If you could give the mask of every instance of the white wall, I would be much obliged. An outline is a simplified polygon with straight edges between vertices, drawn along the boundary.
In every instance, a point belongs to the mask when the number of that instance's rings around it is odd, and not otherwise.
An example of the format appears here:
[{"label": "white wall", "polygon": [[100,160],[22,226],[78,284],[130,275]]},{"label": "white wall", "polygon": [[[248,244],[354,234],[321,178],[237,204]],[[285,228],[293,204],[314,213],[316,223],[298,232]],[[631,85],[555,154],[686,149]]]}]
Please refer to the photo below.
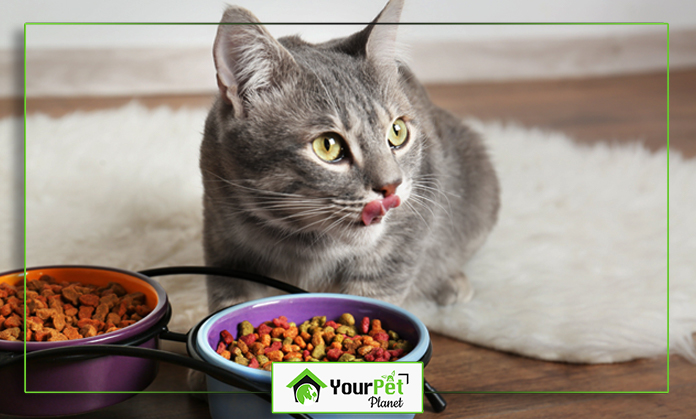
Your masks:
[{"label": "white wall", "polygon": [[[226,6],[224,0],[175,1],[171,0],[32,0],[18,1],[0,0],[0,97],[22,95],[22,51],[24,39],[24,22],[208,22],[208,25],[27,25],[27,94],[31,96],[132,95],[213,92],[216,88],[210,50],[218,22]],[[423,82],[460,82],[596,76],[665,70],[666,64],[666,26],[658,25],[401,25],[398,38],[405,47],[406,59]],[[696,67],[696,0],[539,0],[455,1],[407,0],[401,22],[669,22],[671,35],[670,68]],[[269,25],[268,29],[276,36],[300,34],[308,41],[317,42],[352,33],[360,29],[378,14],[387,0],[238,0],[237,4],[252,10],[262,22],[355,22],[361,25]]]},{"label": "white wall", "polygon": [[[402,21],[419,22],[511,22],[604,21],[631,22],[637,21],[668,22],[672,31],[696,29],[696,0],[549,0],[445,1],[407,0]],[[10,49],[20,41],[24,22],[135,22],[218,22],[227,2],[220,0],[177,1],[165,0],[47,0],[19,1],[1,0],[0,7],[0,49]],[[66,26],[30,26],[31,46],[37,48],[54,48],[184,46],[209,46],[214,36],[214,26],[196,26],[181,30],[182,26],[104,27]],[[266,0],[262,1],[240,0],[231,2],[250,9],[264,22],[368,22],[380,11],[385,2],[377,0]],[[406,43],[458,39],[464,34],[470,39],[516,39],[546,35],[561,37],[598,36],[617,29],[611,26],[588,27],[584,26],[486,26],[468,27],[452,30],[442,26],[419,26],[401,30],[401,40]],[[273,26],[270,31],[278,36],[290,33],[301,32],[308,41],[317,41],[352,32],[356,28],[337,26],[311,26],[295,27]],[[641,27],[626,27],[622,30],[639,30]]]}]

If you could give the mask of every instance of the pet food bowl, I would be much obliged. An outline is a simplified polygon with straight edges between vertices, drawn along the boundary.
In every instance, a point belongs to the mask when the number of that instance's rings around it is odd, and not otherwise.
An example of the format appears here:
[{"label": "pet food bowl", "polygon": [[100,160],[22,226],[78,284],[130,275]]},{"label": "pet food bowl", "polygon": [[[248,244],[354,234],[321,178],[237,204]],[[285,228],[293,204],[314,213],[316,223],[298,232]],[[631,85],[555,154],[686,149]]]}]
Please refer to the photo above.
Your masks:
[{"label": "pet food bowl", "polygon": [[[88,266],[51,266],[27,269],[27,278],[34,279],[47,274],[61,281],[73,281],[102,286],[118,281],[129,293],[139,291],[145,293],[147,305],[155,308],[141,320],[123,329],[88,338],[57,342],[25,342],[28,354],[24,355],[24,341],[0,341],[0,383],[4,384],[0,396],[0,413],[24,416],[57,416],[89,412],[121,402],[143,390],[155,379],[159,360],[198,370],[207,375],[208,391],[227,391],[246,390],[253,394],[210,394],[210,408],[214,418],[226,418],[236,411],[238,417],[270,417],[270,373],[241,366],[226,360],[215,353],[220,331],[224,329],[236,330],[237,324],[243,320],[259,323],[282,314],[299,323],[318,314],[336,317],[345,312],[381,319],[384,325],[415,344],[414,350],[399,360],[429,362],[432,349],[427,329],[415,316],[393,305],[367,298],[336,294],[312,294],[284,282],[254,274],[220,268],[189,266],[151,269],[137,273],[118,269]],[[181,274],[194,274],[224,276],[263,284],[293,294],[259,300],[224,309],[205,318],[186,334],[170,332],[167,328],[171,310],[166,294],[160,285],[149,277]],[[191,358],[156,349],[160,339],[186,342]],[[444,411],[447,402],[424,380],[426,396],[436,412]],[[23,279],[23,269],[0,274],[0,282],[15,284]],[[292,414],[284,417],[305,418],[345,418],[349,415],[320,415]],[[26,361],[26,390],[51,393],[24,393],[24,365]],[[392,417],[414,417],[392,413]]]},{"label": "pet food bowl", "polygon": [[[224,309],[208,317],[188,334],[188,350],[191,355],[219,368],[232,372],[270,391],[271,385],[271,373],[264,370],[250,368],[225,359],[216,353],[221,331],[225,329],[236,335],[238,324],[245,320],[257,325],[284,314],[290,322],[301,323],[315,316],[325,316],[329,319],[336,319],[343,313],[351,313],[357,318],[367,317],[380,319],[384,328],[394,330],[403,338],[414,344],[413,350],[398,361],[429,361],[431,346],[429,334],[424,324],[412,314],[394,305],[370,298],[339,294],[320,294],[309,293],[273,297],[256,300]],[[289,415],[271,414],[271,404],[249,394],[208,394],[211,415],[214,419],[233,418],[290,418]],[[207,376],[208,391],[222,392],[239,391],[239,389]],[[312,414],[312,418],[366,418],[363,414]],[[389,414],[389,418],[413,418],[414,414]]]},{"label": "pet food bowl", "polygon": [[[27,269],[27,279],[37,279],[43,275],[49,275],[60,281],[73,281],[105,287],[110,282],[118,282],[130,293],[140,291],[146,295],[146,302],[154,310],[137,322],[124,328],[97,336],[66,341],[48,342],[26,342],[27,354],[43,350],[90,345],[112,344],[155,349],[158,345],[158,335],[165,328],[171,314],[165,291],[157,282],[143,275],[118,269],[86,266],[52,266]],[[153,381],[157,373],[158,363],[151,359],[117,356],[77,356],[73,355],[40,361],[27,362],[26,377],[26,391],[142,391]],[[0,381],[3,389],[0,393],[0,414],[31,416],[62,415],[81,413],[109,406],[134,396],[136,394],[33,394],[24,392],[24,362],[12,362],[23,359],[24,341],[0,341]],[[0,282],[16,285],[24,276],[23,269],[0,274]]]}]

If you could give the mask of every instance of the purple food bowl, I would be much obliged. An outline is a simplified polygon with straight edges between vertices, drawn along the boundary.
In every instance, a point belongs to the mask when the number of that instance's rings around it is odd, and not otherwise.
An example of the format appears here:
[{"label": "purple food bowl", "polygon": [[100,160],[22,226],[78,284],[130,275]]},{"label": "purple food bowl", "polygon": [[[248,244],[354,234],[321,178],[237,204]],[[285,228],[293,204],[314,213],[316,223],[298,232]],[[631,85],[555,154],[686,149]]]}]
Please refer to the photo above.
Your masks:
[{"label": "purple food bowl", "polygon": [[[215,352],[222,330],[227,330],[236,335],[238,324],[246,319],[255,326],[284,314],[289,321],[299,324],[316,316],[326,316],[328,320],[337,319],[342,313],[352,313],[356,319],[364,317],[379,318],[385,329],[394,331],[414,345],[413,351],[396,361],[429,361],[431,347],[429,334],[424,324],[412,314],[394,305],[370,298],[339,294],[321,294],[307,293],[272,297],[241,304],[219,311],[201,323],[189,333],[188,350],[191,355],[219,368],[236,374],[270,391],[271,383],[271,372],[249,368],[225,359]],[[270,403],[250,394],[209,394],[210,415],[215,419],[230,418],[289,418],[289,415],[272,415]],[[239,391],[239,389],[207,376],[208,391],[219,392]],[[313,414],[312,418],[364,418],[364,415],[339,415]],[[389,418],[413,418],[413,414],[390,414]]]},{"label": "purple food bowl", "polygon": [[[422,361],[426,366],[433,350],[426,327],[414,316],[397,306],[368,298],[337,294],[312,294],[286,283],[254,274],[220,268],[192,266],[157,268],[136,273],[118,269],[88,266],[50,266],[27,269],[27,277],[31,280],[47,274],[61,281],[88,283],[101,286],[117,281],[129,292],[143,291],[152,312],[136,323],[120,330],[89,338],[58,342],[26,342],[27,353],[24,357],[24,341],[0,341],[0,413],[23,416],[57,416],[83,413],[106,407],[128,399],[146,388],[156,377],[159,360],[197,370],[207,374],[208,391],[249,391],[255,394],[209,394],[210,408],[213,418],[242,417],[271,417],[270,406],[270,373],[241,366],[226,360],[215,353],[220,331],[224,329],[235,331],[241,321],[248,320],[255,324],[283,315],[297,324],[318,315],[336,318],[346,311],[360,317],[380,318],[385,328],[394,330],[415,345],[414,349],[399,361]],[[166,326],[172,314],[166,293],[151,277],[182,274],[216,275],[256,282],[293,294],[253,301],[222,310],[205,318],[186,334],[170,332]],[[160,339],[186,342],[190,358],[156,349]],[[444,411],[446,403],[425,380],[426,396],[436,412]],[[23,279],[23,270],[0,274],[0,282],[14,285]],[[26,362],[26,390],[51,393],[24,393],[24,362]],[[313,415],[314,418],[328,417],[337,418],[354,417],[345,415]],[[413,417],[391,414],[392,418]]]},{"label": "purple food bowl", "polygon": [[[119,282],[129,293],[139,291],[146,295],[146,303],[154,309],[141,320],[125,328],[93,337],[57,342],[26,342],[27,354],[47,349],[105,344],[131,346],[155,349],[158,345],[158,335],[164,330],[171,314],[165,291],[157,282],[141,274],[118,269],[88,266],[51,266],[27,269],[27,278],[31,280],[48,274],[60,281],[78,282],[103,286],[111,282]],[[103,392],[112,391],[142,391],[154,380],[159,365],[156,360],[118,356],[77,356],[55,357],[47,360],[27,361],[26,382],[26,391],[51,391],[70,392],[93,391]],[[28,416],[51,416],[83,413],[115,404],[136,395],[107,393],[99,394],[33,394],[24,392],[24,364],[23,360],[24,341],[0,341],[0,381],[3,389],[0,393],[0,414]],[[23,269],[0,274],[0,281],[14,285],[23,279]]]}]

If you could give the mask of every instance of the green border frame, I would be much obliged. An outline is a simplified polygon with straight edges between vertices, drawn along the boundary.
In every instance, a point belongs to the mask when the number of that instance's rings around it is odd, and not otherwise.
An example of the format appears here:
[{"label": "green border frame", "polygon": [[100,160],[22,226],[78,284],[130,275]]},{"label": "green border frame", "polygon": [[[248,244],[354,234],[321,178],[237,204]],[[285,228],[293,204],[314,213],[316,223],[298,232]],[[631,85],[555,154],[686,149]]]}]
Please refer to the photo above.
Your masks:
[{"label": "green border frame", "polygon": [[[437,394],[668,394],[670,377],[669,372],[670,345],[669,340],[669,229],[669,134],[670,130],[669,117],[669,68],[670,58],[669,23],[665,22],[465,22],[402,22],[397,25],[413,26],[426,25],[540,25],[548,26],[569,25],[659,25],[666,26],[667,32],[667,147],[667,389],[659,391],[438,391]],[[26,277],[27,248],[26,241],[27,226],[26,213],[26,195],[27,169],[26,158],[27,98],[27,27],[42,25],[187,25],[219,25],[219,22],[25,22],[23,35],[24,57],[23,111],[24,145],[23,153],[24,159],[23,185],[24,189],[24,247],[23,251],[24,259],[24,276]],[[189,391],[27,391],[27,379],[26,340],[24,340],[24,394],[138,394],[142,393],[153,394],[232,394],[261,393],[244,391],[233,392]],[[267,23],[259,22],[260,25],[367,25],[372,22],[279,22]],[[24,327],[26,331],[26,300],[24,306]],[[26,294],[26,282],[24,282],[24,291]],[[246,23],[228,23],[232,24],[248,24]]]}]

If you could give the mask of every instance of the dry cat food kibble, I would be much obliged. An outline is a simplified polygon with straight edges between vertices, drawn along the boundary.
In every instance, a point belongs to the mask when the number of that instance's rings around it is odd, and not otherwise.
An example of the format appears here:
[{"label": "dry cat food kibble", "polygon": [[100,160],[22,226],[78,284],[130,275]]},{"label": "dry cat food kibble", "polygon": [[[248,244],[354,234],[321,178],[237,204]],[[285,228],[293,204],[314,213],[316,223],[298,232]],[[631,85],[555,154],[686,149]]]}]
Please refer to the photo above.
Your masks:
[{"label": "dry cat food kibble", "polygon": [[345,313],[336,321],[326,321],[326,316],[317,316],[297,326],[283,315],[265,322],[255,329],[247,320],[239,324],[238,338],[235,342],[233,335],[227,330],[222,330],[216,352],[225,358],[246,366],[270,371],[272,362],[286,361],[291,362],[317,362],[321,361],[354,362],[376,362],[395,361],[409,352],[411,348],[409,342],[400,339],[397,333],[391,330],[384,330],[379,319],[371,319],[364,317],[358,325],[351,314]]},{"label": "dry cat food kibble", "polygon": [[[146,296],[141,292],[128,293],[119,283],[111,282],[102,287],[76,282],[59,281],[52,277],[45,275],[36,280],[29,280],[26,285],[27,307],[27,324],[26,341],[60,341],[77,339],[99,335],[117,330],[133,324],[144,317],[153,310],[146,305]],[[24,286],[22,282],[14,286],[0,282],[0,339],[12,341],[23,340]]]}]

